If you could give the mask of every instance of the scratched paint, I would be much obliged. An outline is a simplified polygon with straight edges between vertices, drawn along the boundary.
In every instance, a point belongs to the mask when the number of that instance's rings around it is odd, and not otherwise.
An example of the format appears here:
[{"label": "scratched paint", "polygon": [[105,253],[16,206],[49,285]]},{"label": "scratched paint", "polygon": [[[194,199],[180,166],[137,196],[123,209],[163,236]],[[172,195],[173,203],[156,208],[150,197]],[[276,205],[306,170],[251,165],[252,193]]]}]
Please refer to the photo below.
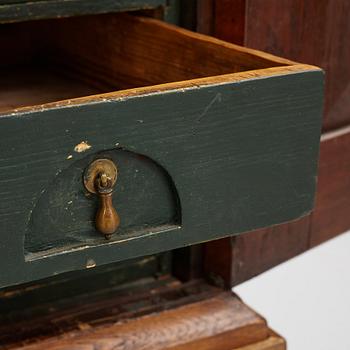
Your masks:
[{"label": "scratched paint", "polygon": [[87,269],[96,267],[96,262],[92,259],[88,259],[86,263],[86,267]]},{"label": "scratched paint", "polygon": [[206,115],[210,109],[216,102],[220,103],[222,100],[222,98],[221,93],[217,93],[213,99],[210,102],[204,109],[197,119],[197,122],[200,122]]},{"label": "scratched paint", "polygon": [[82,141],[74,147],[74,151],[80,153],[84,152],[88,150],[92,147],[87,141]]}]

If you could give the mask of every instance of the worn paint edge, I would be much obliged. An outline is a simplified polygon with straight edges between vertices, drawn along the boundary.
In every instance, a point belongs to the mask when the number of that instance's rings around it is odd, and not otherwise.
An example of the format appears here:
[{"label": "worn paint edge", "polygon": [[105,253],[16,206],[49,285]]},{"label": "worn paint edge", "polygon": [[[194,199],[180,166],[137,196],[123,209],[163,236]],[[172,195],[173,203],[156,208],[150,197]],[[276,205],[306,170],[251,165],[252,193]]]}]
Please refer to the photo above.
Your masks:
[{"label": "worn paint edge", "polygon": [[[136,0],[130,4],[126,1],[114,1],[116,3],[105,1],[87,0],[38,0],[32,1],[24,0],[18,0],[20,1],[6,4],[0,4],[0,23],[14,23],[28,20],[32,20],[70,17],[76,15],[86,15],[103,14],[113,12],[123,12],[141,10],[152,10],[158,7],[163,7],[167,6],[167,0],[154,0],[150,3],[140,0]],[[89,3],[94,4],[94,8],[90,9]]]},{"label": "worn paint edge", "polygon": [[274,67],[221,75],[195,79],[155,85],[144,87],[128,89],[119,91],[100,94],[63,100],[57,102],[49,103],[27,107],[22,107],[0,115],[0,118],[19,116],[49,110],[76,107],[89,104],[95,104],[112,102],[151,95],[170,93],[181,90],[183,92],[211,85],[214,86],[225,85],[229,83],[239,83],[251,80],[265,79],[276,76],[295,74],[306,72],[324,72],[321,68],[315,66],[302,64],[294,64],[296,65]]}]

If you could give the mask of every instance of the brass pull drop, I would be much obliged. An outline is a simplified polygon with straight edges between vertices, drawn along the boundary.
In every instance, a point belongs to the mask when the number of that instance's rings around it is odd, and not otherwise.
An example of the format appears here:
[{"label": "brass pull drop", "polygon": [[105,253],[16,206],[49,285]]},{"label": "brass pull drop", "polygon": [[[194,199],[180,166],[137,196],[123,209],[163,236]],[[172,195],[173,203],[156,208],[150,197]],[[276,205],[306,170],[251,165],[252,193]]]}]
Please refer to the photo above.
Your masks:
[{"label": "brass pull drop", "polygon": [[91,193],[97,194],[99,197],[99,207],[96,214],[95,221],[96,229],[102,233],[106,239],[110,239],[111,235],[116,231],[120,223],[119,217],[113,205],[112,198],[114,188],[117,178],[117,167],[110,159],[98,159],[91,163],[85,172],[84,177],[84,184],[87,190]]}]

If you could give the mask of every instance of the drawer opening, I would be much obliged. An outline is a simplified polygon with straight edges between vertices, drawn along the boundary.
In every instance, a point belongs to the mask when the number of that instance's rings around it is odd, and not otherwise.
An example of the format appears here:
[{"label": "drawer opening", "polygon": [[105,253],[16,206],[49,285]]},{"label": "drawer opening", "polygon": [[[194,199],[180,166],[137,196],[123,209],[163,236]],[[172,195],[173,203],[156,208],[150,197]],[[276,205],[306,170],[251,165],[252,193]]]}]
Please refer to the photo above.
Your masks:
[{"label": "drawer opening", "polygon": [[16,23],[0,25],[0,42],[2,49],[0,60],[1,69],[0,90],[0,113],[4,114],[20,108],[44,104],[81,97],[174,82],[239,72],[293,64],[293,62],[267,54],[224,42],[213,38],[188,31],[152,18],[141,17],[125,13],[120,13]]}]

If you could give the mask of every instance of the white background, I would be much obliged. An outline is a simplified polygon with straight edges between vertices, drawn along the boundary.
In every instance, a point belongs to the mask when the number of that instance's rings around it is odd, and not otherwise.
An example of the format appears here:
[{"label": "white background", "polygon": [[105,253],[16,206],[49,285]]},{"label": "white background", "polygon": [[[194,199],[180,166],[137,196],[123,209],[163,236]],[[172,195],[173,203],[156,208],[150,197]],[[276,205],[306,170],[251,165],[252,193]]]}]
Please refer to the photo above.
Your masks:
[{"label": "white background", "polygon": [[252,308],[266,318],[271,328],[287,339],[288,350],[350,350],[350,231],[315,248],[241,285],[234,288],[235,292]]}]

